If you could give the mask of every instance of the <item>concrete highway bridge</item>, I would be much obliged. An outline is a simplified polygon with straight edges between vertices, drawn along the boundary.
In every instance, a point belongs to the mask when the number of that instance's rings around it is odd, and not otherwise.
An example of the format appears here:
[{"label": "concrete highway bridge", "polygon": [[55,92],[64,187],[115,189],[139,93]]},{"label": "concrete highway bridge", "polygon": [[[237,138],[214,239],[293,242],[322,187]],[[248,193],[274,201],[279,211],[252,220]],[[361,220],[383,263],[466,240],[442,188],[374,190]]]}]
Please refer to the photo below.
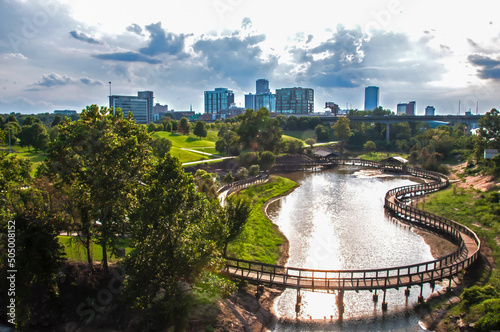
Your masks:
[{"label": "concrete highway bridge", "polygon": [[[406,288],[405,295],[409,296],[409,288],[414,285],[420,285],[421,291],[418,301],[423,301],[422,291],[424,283],[428,283],[433,287],[437,281],[449,280],[450,288],[452,279],[473,264],[478,257],[481,243],[477,235],[470,229],[452,220],[418,209],[407,204],[410,199],[446,188],[449,184],[447,177],[439,173],[387,163],[362,160],[358,159],[335,159],[325,162],[316,163],[310,162],[293,165],[287,164],[288,170],[293,166],[295,170],[329,167],[340,165],[354,165],[377,168],[386,171],[402,172],[426,179],[426,183],[395,188],[386,193],[384,206],[387,212],[397,219],[426,229],[446,238],[458,246],[451,254],[433,260],[412,265],[361,270],[317,270],[294,267],[265,264],[258,262],[228,258],[223,273],[231,278],[244,280],[259,285],[280,286],[278,287],[298,289],[296,311],[300,311],[300,290],[320,290],[333,291],[337,293],[337,304],[341,318],[344,311],[343,297],[344,291],[357,291],[366,290],[374,292],[373,298],[376,302],[378,298],[377,291],[383,291],[382,310],[387,310],[386,289],[398,289],[402,287]],[[283,170],[282,165],[277,165],[275,169],[279,171]]]},{"label": "concrete highway bridge", "polygon": [[[390,124],[402,122],[415,122],[420,121],[431,122],[462,123],[466,125],[469,130],[476,128],[481,115],[446,115],[424,116],[391,116],[387,115],[385,116],[353,116],[347,117],[352,122],[358,122],[381,123],[386,125],[386,140],[389,141],[390,133]],[[327,121],[333,123],[342,117],[336,116],[322,116],[320,117],[323,121]]]}]

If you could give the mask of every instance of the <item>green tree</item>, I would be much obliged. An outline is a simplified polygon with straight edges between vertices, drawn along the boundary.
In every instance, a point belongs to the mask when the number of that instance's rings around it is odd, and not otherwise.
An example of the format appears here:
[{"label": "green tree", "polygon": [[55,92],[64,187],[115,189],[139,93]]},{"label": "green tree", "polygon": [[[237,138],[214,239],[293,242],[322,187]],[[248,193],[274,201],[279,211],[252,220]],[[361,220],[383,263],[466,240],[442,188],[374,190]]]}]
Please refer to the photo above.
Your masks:
[{"label": "green tree", "polygon": [[63,120],[61,116],[62,115],[56,115],[53,120],[51,124],[51,127],[55,127],[59,125]]},{"label": "green tree", "polygon": [[251,204],[250,200],[239,196],[231,196],[226,199],[226,206],[224,207],[227,220],[226,222],[228,231],[227,236],[224,241],[224,247],[223,251],[225,257],[227,253],[227,247],[230,242],[235,240],[242,232],[250,214],[251,210]]},{"label": "green tree", "polygon": [[195,127],[193,131],[193,134],[201,138],[207,136],[207,132],[206,123],[203,121],[197,121]]},{"label": "green tree", "polygon": [[312,138],[309,138],[305,140],[305,143],[311,147],[312,150],[313,147],[315,143],[316,145],[316,140]]},{"label": "green tree", "polygon": [[276,160],[276,157],[272,152],[268,151],[264,151],[260,156],[259,160],[259,164],[261,169],[266,171],[271,169],[273,166]]},{"label": "green tree", "polygon": [[[30,326],[30,320],[33,313],[40,309],[40,295],[33,297],[34,291],[43,296],[47,294],[51,297],[55,297],[55,276],[63,259],[63,249],[58,240],[57,236],[66,220],[65,215],[61,213],[63,201],[59,197],[58,191],[46,181],[40,180],[23,189],[12,189],[8,206],[12,214],[10,221],[4,220],[0,222],[0,227],[2,238],[7,239],[10,229],[14,229],[16,249],[15,256],[15,268],[23,273],[16,274],[16,315],[17,327],[21,330]],[[4,250],[4,257],[0,257],[6,263],[6,254]]]},{"label": "green tree", "polygon": [[203,270],[219,270],[223,242],[227,235],[227,229],[220,205],[217,200],[209,201],[204,194],[197,192],[192,175],[185,173],[177,159],[168,154],[143,178],[145,186],[141,188],[138,210],[134,217],[132,237],[133,254],[126,258],[124,265],[128,275],[124,285],[124,295],[133,308],[144,311],[144,321],[150,326],[145,326],[143,330],[157,330],[164,325],[175,325],[176,330],[183,330],[182,321],[185,316],[188,303],[186,290],[198,280]]},{"label": "green tree", "polygon": [[372,152],[376,150],[376,144],[372,141],[368,141],[363,145],[363,149],[369,152]]},{"label": "green tree", "polygon": [[179,123],[178,130],[181,134],[185,135],[189,135],[191,128],[189,121],[184,117],[182,117]]},{"label": "green tree", "polygon": [[31,127],[31,131],[33,138],[32,145],[35,150],[35,154],[36,152],[37,154],[38,150],[45,151],[48,146],[50,139],[47,129],[41,122],[35,122]]},{"label": "green tree", "polygon": [[256,112],[250,109],[247,110],[241,117],[241,123],[237,130],[237,133],[240,138],[240,141],[244,149],[252,149],[255,151],[268,151],[277,152],[279,148],[282,134],[282,130],[277,119],[271,119],[269,116],[269,111],[265,108],[261,108]]},{"label": "green tree", "polygon": [[152,139],[150,143],[152,150],[153,155],[159,158],[164,158],[164,157],[170,150],[172,146],[172,142],[168,139],[163,137],[156,137]]},{"label": "green tree", "polygon": [[214,180],[216,178],[216,174],[210,173],[199,168],[196,172],[194,177],[196,186],[199,192],[204,193],[210,199],[217,199],[217,188],[216,184]]},{"label": "green tree", "polygon": [[478,130],[479,137],[481,137],[485,141],[488,148],[493,148],[500,149],[500,113],[497,109],[493,108],[483,116],[479,119],[478,124],[479,129]]},{"label": "green tree", "polygon": [[[82,111],[80,119],[72,122],[66,121],[60,125],[60,133],[56,140],[52,143],[48,154],[47,165],[50,172],[57,176],[56,181],[70,185],[77,189],[73,193],[87,193],[91,205],[81,204],[82,208],[87,209],[84,213],[91,220],[93,225],[100,224],[96,233],[97,241],[102,247],[104,271],[108,273],[108,250],[115,251],[117,234],[122,234],[127,224],[127,216],[135,205],[135,193],[141,185],[140,179],[148,172],[150,161],[149,137],[145,127],[135,123],[130,113],[126,119],[119,108],[113,113],[108,108],[91,105]],[[77,200],[81,198],[76,196],[71,198]]]},{"label": "green tree", "polygon": [[350,127],[350,120],[346,117],[340,117],[334,124],[332,128],[337,138],[341,143],[340,147],[340,151],[341,157],[343,154],[344,144],[352,134]]}]

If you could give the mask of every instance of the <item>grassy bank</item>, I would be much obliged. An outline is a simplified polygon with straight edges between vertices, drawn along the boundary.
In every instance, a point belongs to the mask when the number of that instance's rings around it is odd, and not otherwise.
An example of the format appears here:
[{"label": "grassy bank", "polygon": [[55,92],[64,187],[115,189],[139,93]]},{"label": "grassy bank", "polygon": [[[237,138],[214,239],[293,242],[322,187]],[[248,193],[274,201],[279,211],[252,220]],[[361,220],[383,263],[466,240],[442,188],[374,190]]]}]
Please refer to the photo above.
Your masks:
[{"label": "grassy bank", "polygon": [[248,221],[239,239],[230,244],[228,248],[229,255],[242,259],[259,261],[270,264],[276,264],[282,253],[280,249],[285,240],[283,236],[267,217],[263,213],[262,208],[269,199],[285,194],[297,185],[294,181],[280,177],[271,177],[270,181],[264,184],[251,187],[240,192],[240,195],[244,195],[248,197],[252,200],[252,210]]},{"label": "grassy bank", "polygon": [[170,152],[172,156],[179,158],[181,163],[203,160],[209,160],[211,157],[196,153],[191,151],[183,150],[184,149],[196,150],[202,152],[215,154],[215,144],[218,138],[217,136],[217,132],[213,131],[209,131],[206,138],[201,139],[191,134],[186,136],[181,134],[161,131],[153,133],[152,137],[163,137],[171,140],[172,144]]},{"label": "grassy bank", "polygon": [[465,289],[461,296],[462,301],[451,308],[447,315],[445,323],[448,328],[453,328],[453,322],[460,314],[466,314],[462,319],[466,325],[473,323],[476,330],[483,331],[500,328],[500,317],[498,313],[500,309],[500,274],[498,270],[500,263],[500,194],[497,189],[494,191],[483,193],[475,190],[459,188],[454,185],[449,189],[429,195],[424,202],[419,203],[419,207],[461,223],[475,231],[481,239],[483,244],[482,254],[489,256],[485,259],[492,261],[491,267],[486,264],[469,269],[469,275],[478,285]]},{"label": "grassy bank", "polygon": [[[78,238],[71,236],[58,236],[59,242],[64,245],[64,250],[66,254],[66,259],[73,261],[87,261],[87,254],[82,244]],[[102,261],[102,247],[96,243],[92,243],[91,250],[92,259],[95,261]],[[129,240],[127,239],[119,239],[119,247],[124,248],[127,255],[132,249],[128,246]],[[109,254],[108,261],[112,262],[117,260],[118,258],[113,255]]]}]

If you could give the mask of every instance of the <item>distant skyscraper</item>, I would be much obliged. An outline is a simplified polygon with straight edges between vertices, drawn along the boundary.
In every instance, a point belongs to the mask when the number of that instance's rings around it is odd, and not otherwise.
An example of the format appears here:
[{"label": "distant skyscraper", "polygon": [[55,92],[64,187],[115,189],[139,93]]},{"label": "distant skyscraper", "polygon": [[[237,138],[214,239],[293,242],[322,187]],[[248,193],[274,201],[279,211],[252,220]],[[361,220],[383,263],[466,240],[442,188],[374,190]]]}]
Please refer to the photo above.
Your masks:
[{"label": "distant skyscraper", "polygon": [[153,100],[154,98],[153,91],[140,91],[137,96],[132,96],[110,95],[109,98],[109,106],[116,108],[121,108],[124,113],[124,116],[128,116],[128,112],[132,112],[133,116],[137,123],[147,124],[154,121],[153,109]]},{"label": "distant skyscraper", "polygon": [[416,107],[416,103],[415,101],[411,101],[407,104],[406,113],[408,115],[414,116],[415,114]]},{"label": "distant skyscraper", "polygon": [[416,103],[415,101],[410,101],[412,102],[404,103],[399,103],[397,106],[397,115],[400,115],[405,114],[410,116],[414,116],[415,115]]},{"label": "distant skyscraper", "polygon": [[229,90],[226,88],[217,88],[213,91],[204,91],[204,105],[205,113],[214,114],[219,114],[220,110],[229,108],[234,102],[234,95],[233,91]]},{"label": "distant skyscraper", "polygon": [[296,88],[285,88],[276,90],[276,113],[283,114],[306,114],[314,112],[314,89],[308,88],[294,87]]},{"label": "distant skyscraper", "polygon": [[257,110],[262,109],[260,108],[265,108],[271,112],[275,112],[276,106],[276,97],[274,94],[268,93],[264,93],[266,94],[259,94],[255,95],[255,100],[254,109]]},{"label": "distant skyscraper", "polygon": [[373,86],[369,86],[365,88],[365,110],[373,110],[379,107],[379,87]]},{"label": "distant skyscraper", "polygon": [[435,108],[432,106],[427,106],[425,110],[425,115],[428,116],[434,116],[435,114]]},{"label": "distant skyscraper", "polygon": [[245,109],[255,109],[255,95],[251,93],[246,95],[245,96]]},{"label": "distant skyscraper", "polygon": [[256,93],[257,95],[264,94],[269,94],[270,92],[269,85],[269,81],[266,79],[260,79],[256,81]]}]

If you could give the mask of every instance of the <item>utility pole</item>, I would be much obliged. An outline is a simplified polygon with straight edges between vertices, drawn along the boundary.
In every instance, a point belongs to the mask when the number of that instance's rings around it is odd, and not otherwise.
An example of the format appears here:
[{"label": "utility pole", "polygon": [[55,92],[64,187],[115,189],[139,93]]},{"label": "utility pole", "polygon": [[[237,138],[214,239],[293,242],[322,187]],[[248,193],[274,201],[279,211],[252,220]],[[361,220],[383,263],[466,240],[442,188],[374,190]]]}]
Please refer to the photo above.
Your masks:
[{"label": "utility pole", "polygon": [[9,137],[9,149],[10,153],[12,153],[11,142],[11,134],[10,123],[10,119],[8,119],[8,123]]},{"label": "utility pole", "polygon": [[114,105],[111,105],[111,101],[112,99],[111,94],[112,96],[111,89],[111,83],[113,82],[109,81],[109,95],[110,103],[110,107],[113,107],[113,117],[115,114]]}]

